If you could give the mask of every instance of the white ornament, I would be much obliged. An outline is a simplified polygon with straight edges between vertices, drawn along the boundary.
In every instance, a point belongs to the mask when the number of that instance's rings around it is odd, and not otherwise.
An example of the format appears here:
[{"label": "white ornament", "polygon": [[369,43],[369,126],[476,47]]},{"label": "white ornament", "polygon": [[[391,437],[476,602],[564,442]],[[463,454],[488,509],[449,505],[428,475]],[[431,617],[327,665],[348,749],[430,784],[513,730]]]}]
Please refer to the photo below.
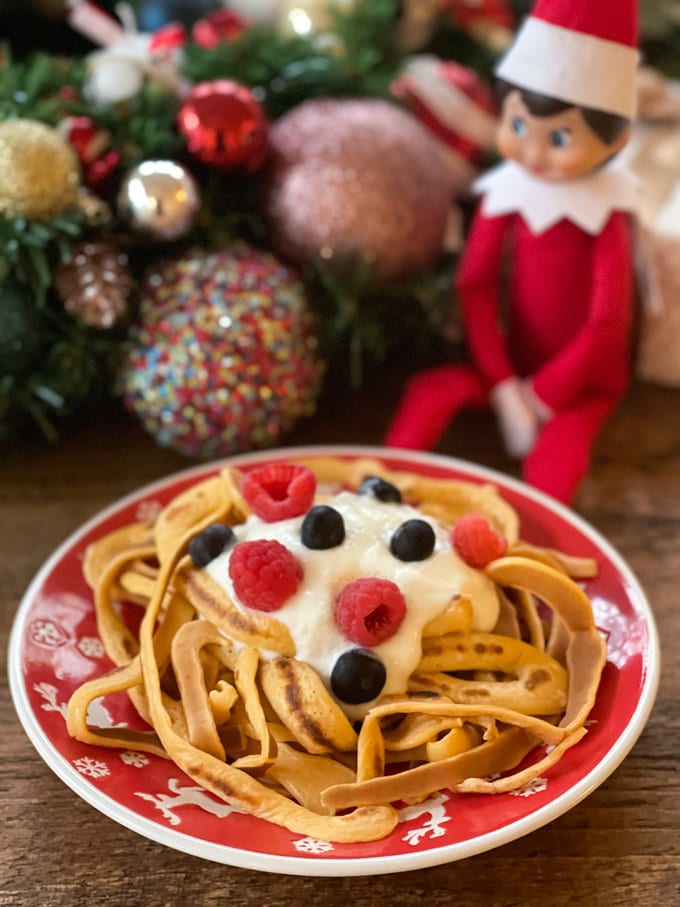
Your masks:
[{"label": "white ornament", "polygon": [[88,74],[84,91],[88,100],[95,104],[104,105],[112,105],[129,99],[135,96],[140,92],[144,82],[144,72],[139,62],[133,58],[107,50],[91,54],[88,58]]},{"label": "white ornament", "polygon": [[138,32],[133,12],[129,4],[121,3],[116,7],[122,24],[87,0],[68,0],[70,9],[69,24],[102,48],[87,56],[88,72],[84,89],[85,96],[91,103],[106,106],[125,101],[135,96],[140,92],[147,76],[163,83],[174,92],[179,93],[183,90],[183,83],[178,73],[179,53],[166,51],[159,53],[151,51],[153,35]]}]

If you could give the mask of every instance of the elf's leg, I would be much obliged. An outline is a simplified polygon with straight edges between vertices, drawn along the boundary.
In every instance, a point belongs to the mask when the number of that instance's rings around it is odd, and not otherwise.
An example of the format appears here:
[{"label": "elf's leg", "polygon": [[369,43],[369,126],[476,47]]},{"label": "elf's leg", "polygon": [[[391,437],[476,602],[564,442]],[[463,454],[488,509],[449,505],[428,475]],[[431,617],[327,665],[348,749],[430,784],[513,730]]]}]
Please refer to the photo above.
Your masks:
[{"label": "elf's leg", "polygon": [[410,379],[395,416],[390,424],[384,443],[389,446],[413,449],[431,449],[460,408],[467,406],[481,408],[487,405],[487,395],[481,379],[473,369],[464,365],[447,365],[418,373]]},{"label": "elf's leg", "polygon": [[569,409],[555,414],[542,428],[533,449],[523,462],[524,479],[533,486],[550,494],[564,503],[570,503],[581,480],[589,469],[591,448],[603,424],[615,409],[618,401],[610,398],[588,398]]}]

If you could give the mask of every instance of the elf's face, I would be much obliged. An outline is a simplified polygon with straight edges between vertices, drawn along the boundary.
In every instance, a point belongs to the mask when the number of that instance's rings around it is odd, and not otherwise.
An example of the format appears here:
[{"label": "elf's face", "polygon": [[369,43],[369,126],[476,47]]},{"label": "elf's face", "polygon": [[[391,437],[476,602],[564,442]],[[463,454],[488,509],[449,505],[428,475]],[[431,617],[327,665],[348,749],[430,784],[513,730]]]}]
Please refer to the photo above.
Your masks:
[{"label": "elf's face", "polygon": [[519,90],[512,90],[506,97],[503,104],[497,135],[497,145],[502,156],[515,161],[534,176],[549,181],[560,181],[572,179],[584,175],[602,165],[625,145],[628,138],[627,129],[612,143],[607,144],[594,133],[583,118],[581,111],[574,106],[551,116],[533,116],[523,102]]}]

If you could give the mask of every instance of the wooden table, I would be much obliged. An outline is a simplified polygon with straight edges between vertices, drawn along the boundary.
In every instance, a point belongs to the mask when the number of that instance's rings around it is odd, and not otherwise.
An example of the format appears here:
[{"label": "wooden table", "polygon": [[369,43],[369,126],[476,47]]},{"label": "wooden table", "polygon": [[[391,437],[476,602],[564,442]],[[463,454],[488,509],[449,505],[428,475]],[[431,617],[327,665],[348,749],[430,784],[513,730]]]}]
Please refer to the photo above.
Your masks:
[{"label": "wooden table", "polygon": [[[653,606],[661,638],[664,668],[656,706],[641,738],[621,767],[580,805],[546,827],[494,851],[441,867],[369,878],[322,879],[264,874],[202,861],[137,836],[81,801],[42,763],[17,720],[6,685],[2,690],[0,722],[0,905],[131,905],[319,905],[518,905],[629,905],[655,907],[680,903],[680,596],[680,397],[673,391],[638,385],[607,428],[596,448],[593,467],[575,502],[576,509],[613,543],[637,574]],[[136,487],[188,465],[180,456],[157,448],[131,418],[116,411],[82,416],[55,448],[25,444],[2,454],[0,473],[0,607],[3,657],[12,618],[28,582],[52,550],[87,518]],[[399,379],[387,373],[372,383],[367,395],[325,401],[317,416],[297,428],[287,443],[378,443],[398,394]],[[441,442],[441,451],[503,470],[515,469],[501,452],[494,426],[487,414],[462,418]]]}]

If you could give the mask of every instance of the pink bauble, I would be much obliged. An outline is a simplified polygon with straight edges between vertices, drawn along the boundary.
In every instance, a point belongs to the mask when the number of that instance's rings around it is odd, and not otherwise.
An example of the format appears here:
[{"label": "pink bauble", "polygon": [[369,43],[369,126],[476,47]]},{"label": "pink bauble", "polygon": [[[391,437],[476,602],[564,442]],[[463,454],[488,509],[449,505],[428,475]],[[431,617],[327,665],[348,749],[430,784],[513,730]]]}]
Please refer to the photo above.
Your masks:
[{"label": "pink bauble", "polygon": [[376,99],[338,100],[308,100],[279,119],[270,130],[270,161],[266,178],[265,209],[271,229],[270,242],[281,255],[299,264],[321,259],[340,274],[364,262],[370,266],[373,278],[382,283],[413,277],[434,263],[441,252],[451,199],[451,185],[447,172],[428,132],[413,116],[391,103]]}]

